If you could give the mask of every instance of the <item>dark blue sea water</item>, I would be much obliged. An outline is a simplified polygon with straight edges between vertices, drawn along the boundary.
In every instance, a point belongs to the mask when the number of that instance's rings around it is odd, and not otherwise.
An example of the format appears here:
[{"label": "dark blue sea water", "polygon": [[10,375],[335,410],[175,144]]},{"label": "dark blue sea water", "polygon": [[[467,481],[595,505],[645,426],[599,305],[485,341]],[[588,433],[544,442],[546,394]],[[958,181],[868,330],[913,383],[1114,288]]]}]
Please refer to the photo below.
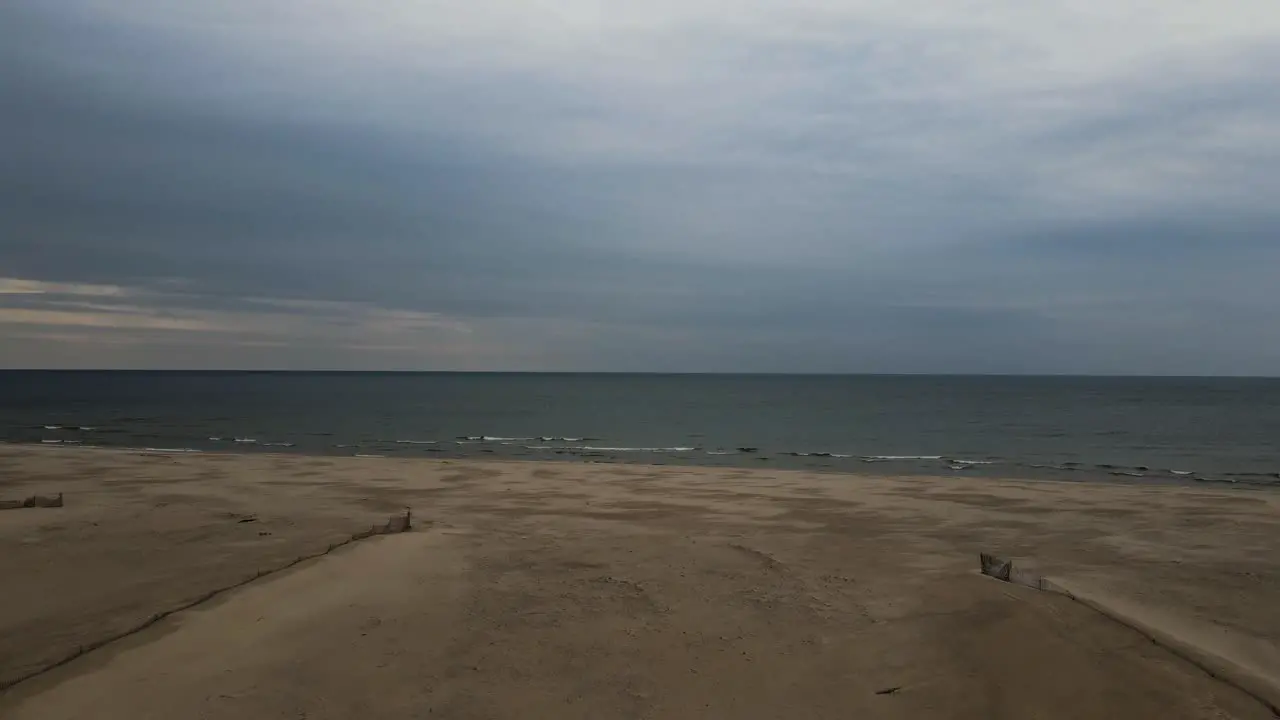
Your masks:
[{"label": "dark blue sea water", "polygon": [[1141,481],[1198,481],[1280,484],[1280,379],[1039,377],[365,373],[93,372],[0,371],[0,439],[12,442],[204,451],[291,452],[312,454],[619,461],[799,468],[882,474],[949,474]]}]

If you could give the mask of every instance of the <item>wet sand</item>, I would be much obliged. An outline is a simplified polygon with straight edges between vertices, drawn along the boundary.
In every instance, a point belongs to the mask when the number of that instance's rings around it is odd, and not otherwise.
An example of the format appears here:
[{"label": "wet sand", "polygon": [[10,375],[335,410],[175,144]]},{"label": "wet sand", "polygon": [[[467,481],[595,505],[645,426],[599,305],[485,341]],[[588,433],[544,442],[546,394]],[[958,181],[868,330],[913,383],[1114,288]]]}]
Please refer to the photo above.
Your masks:
[{"label": "wet sand", "polygon": [[[0,446],[0,499],[64,492],[65,508],[0,511],[0,686],[37,673],[0,694],[0,716],[7,718],[347,718],[351,717],[688,718],[868,717],[887,718],[1273,718],[1262,704],[1125,627],[1065,597],[1001,583],[976,575],[976,556],[983,549],[1034,560],[1044,572],[1112,599],[1267,672],[1280,666],[1280,494],[1273,491],[930,478],[870,478],[782,471],[596,464],[502,463],[258,455],[167,455],[109,450]],[[43,673],[43,668],[204,596],[326,549],[410,506],[419,525],[413,532],[364,540],[233,589]]]}]

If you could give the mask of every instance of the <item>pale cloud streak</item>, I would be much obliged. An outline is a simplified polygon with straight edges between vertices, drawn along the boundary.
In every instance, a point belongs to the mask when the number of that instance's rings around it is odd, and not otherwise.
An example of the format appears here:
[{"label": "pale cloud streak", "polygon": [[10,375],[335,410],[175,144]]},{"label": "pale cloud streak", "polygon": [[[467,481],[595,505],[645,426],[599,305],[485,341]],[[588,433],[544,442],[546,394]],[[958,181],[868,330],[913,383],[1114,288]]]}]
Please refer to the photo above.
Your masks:
[{"label": "pale cloud streak", "polygon": [[366,303],[270,298],[244,298],[223,309],[210,309],[208,297],[153,289],[4,278],[0,280],[0,333],[11,340],[6,352],[10,358],[30,355],[36,346],[45,350],[61,346],[69,352],[82,353],[85,345],[100,344],[142,352],[172,347],[269,348],[296,363],[318,348],[362,353],[373,358],[412,358],[421,361],[456,363],[461,368],[469,362],[483,362],[502,345],[491,340],[475,337],[470,324],[435,313],[375,307]]},{"label": "pale cloud streak", "polygon": [[99,297],[120,297],[128,294],[124,288],[113,285],[55,282],[15,278],[6,278],[0,277],[0,295],[61,295]]}]

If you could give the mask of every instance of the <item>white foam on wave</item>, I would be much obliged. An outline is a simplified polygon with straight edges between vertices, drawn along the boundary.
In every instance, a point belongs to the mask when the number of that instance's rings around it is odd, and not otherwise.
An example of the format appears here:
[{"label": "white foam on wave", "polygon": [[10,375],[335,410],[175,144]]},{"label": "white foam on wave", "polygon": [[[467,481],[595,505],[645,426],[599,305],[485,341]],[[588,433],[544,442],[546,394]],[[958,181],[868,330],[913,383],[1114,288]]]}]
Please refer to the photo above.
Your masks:
[{"label": "white foam on wave", "polygon": [[437,441],[433,440],[395,440],[394,442],[397,444],[423,445],[432,444],[437,444]]},{"label": "white foam on wave", "polygon": [[655,453],[666,452],[687,452],[699,450],[695,447],[612,447],[561,445],[524,445],[524,449],[535,450],[545,450],[591,452],[651,452]]},{"label": "white foam on wave", "polygon": [[58,430],[62,429],[62,427],[57,425],[43,425],[44,429],[49,430]]},{"label": "white foam on wave", "polygon": [[141,449],[150,452],[175,453],[200,453],[201,450],[189,448],[167,448],[145,447]]},{"label": "white foam on wave", "polygon": [[387,457],[383,455],[371,454],[365,454],[357,453],[352,456],[358,458],[382,458]]},{"label": "white foam on wave", "polygon": [[978,465],[984,465],[995,464],[995,461],[985,460],[952,459],[951,462],[956,465],[963,465],[967,466]]},{"label": "white foam on wave", "polygon": [[57,439],[43,439],[41,442],[44,444],[59,444],[63,443],[63,440]]},{"label": "white foam on wave", "polygon": [[602,452],[688,452],[698,449],[694,447],[608,447],[586,446],[579,446],[575,447],[570,447],[565,449],[573,449]]},{"label": "white foam on wave", "polygon": [[536,441],[547,443],[554,442],[580,442],[600,439],[588,437],[548,436],[522,437],[511,437],[482,435],[480,436],[460,436],[456,438],[456,442],[497,442],[507,444]]},{"label": "white foam on wave", "polygon": [[1194,475],[1194,471],[1188,471],[1172,470],[1170,471],[1173,475],[1180,476],[1189,476]]},{"label": "white foam on wave", "polygon": [[251,444],[255,444],[258,442],[256,439],[248,438],[235,438],[234,442],[238,443]]},{"label": "white foam on wave", "polygon": [[78,428],[80,431],[91,432],[96,430],[96,427],[88,426],[79,426]]},{"label": "white foam on wave", "polygon": [[910,460],[941,460],[943,456],[935,455],[917,455],[901,456],[881,455],[879,456],[863,456],[863,460],[867,462],[909,461]]},{"label": "white foam on wave", "polygon": [[218,442],[223,440],[223,438],[219,437],[214,437],[212,436],[207,439],[210,441]]},{"label": "white foam on wave", "polygon": [[738,454],[734,451],[707,451],[707,455],[715,455],[719,456],[724,455],[729,455]]},{"label": "white foam on wave", "polygon": [[294,447],[295,444],[290,442],[269,442],[261,444],[265,447]]}]

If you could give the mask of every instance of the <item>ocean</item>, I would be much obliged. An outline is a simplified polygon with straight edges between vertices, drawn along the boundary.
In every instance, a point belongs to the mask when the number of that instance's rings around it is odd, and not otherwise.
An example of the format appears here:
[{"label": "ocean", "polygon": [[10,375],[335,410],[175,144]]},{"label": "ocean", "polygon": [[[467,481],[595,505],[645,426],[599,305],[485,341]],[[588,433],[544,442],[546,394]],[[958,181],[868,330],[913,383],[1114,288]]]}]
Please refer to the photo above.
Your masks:
[{"label": "ocean", "polygon": [[963,475],[1133,482],[1216,482],[1280,485],[1280,379],[979,376],[855,376],[586,374],[0,371],[0,441],[58,446],[98,446],[193,452],[277,452],[342,455],[618,462],[790,468],[884,475]]}]

